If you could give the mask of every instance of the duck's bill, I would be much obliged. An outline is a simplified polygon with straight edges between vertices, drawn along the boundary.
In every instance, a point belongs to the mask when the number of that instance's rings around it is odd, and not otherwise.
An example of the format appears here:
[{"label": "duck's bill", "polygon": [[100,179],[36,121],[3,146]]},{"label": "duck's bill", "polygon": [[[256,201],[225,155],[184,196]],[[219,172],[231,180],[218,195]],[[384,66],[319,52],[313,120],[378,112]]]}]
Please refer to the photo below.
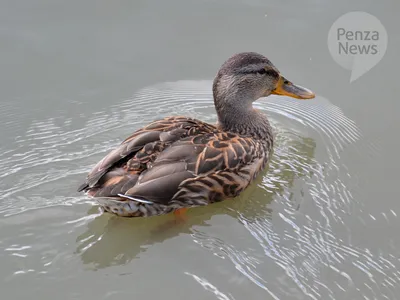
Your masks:
[{"label": "duck's bill", "polygon": [[296,85],[282,77],[280,77],[277,87],[273,92],[272,90],[272,94],[289,96],[298,99],[311,99],[315,97],[315,94],[310,90],[306,88]]}]

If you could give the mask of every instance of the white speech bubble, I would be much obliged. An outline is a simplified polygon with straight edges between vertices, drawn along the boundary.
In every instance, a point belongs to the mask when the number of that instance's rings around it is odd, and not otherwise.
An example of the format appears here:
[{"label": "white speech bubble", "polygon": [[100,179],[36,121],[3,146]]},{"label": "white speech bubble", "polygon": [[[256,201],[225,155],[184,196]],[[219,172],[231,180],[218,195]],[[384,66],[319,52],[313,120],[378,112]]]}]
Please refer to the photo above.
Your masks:
[{"label": "white speech bubble", "polygon": [[381,60],[385,53],[387,48],[388,38],[386,30],[380,21],[374,16],[365,12],[349,12],[337,19],[330,29],[328,36],[328,48],[334,60],[344,68],[351,71],[350,83],[362,76],[377,64]]}]

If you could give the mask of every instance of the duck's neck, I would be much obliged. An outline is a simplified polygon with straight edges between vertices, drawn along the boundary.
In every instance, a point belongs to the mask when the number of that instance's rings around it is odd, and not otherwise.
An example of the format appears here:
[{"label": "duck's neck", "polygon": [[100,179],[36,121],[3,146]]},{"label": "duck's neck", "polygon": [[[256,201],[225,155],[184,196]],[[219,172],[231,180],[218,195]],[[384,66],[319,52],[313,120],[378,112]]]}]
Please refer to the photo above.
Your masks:
[{"label": "duck's neck", "polygon": [[242,101],[239,99],[225,99],[221,101],[221,99],[214,99],[218,117],[218,128],[222,130],[237,133],[241,135],[248,135],[261,140],[268,140],[272,139],[272,130],[269,122],[266,116],[252,107],[252,101]]}]

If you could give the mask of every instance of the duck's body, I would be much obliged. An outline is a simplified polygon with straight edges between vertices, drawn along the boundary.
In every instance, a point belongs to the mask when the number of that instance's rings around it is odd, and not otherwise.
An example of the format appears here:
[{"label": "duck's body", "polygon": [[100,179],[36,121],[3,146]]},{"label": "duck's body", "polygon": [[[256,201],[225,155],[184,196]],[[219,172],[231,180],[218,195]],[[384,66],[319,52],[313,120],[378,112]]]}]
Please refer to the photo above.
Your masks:
[{"label": "duck's body", "polygon": [[[273,93],[281,94],[282,88],[277,85],[287,84],[272,64],[263,56],[253,53],[242,53],[233,57],[223,65],[216,77],[213,88],[215,104],[218,115],[218,125],[211,125],[195,119],[184,117],[169,117],[156,121],[137,131],[100,161],[89,174],[85,182],[79,189],[98,199],[104,210],[122,216],[136,217],[164,214],[180,208],[204,205],[239,195],[266,165],[270,157],[273,144],[273,135],[266,116],[252,108],[251,103],[260,97]],[[312,92],[290,84],[297,89],[297,93],[285,92],[290,95],[304,98],[313,96]],[[242,74],[241,81],[236,81],[236,74]]]},{"label": "duck's body", "polygon": [[[136,132],[97,164],[89,175],[86,182],[81,188],[89,190],[89,195],[96,197],[107,197],[100,200],[105,210],[123,216],[149,216],[167,213],[179,208],[204,205],[230,197],[235,197],[245,188],[266,164],[272,148],[272,135],[265,140],[257,139],[251,136],[244,136],[220,130],[215,126],[198,120],[184,117],[169,117],[154,122]],[[136,199],[130,199],[118,195],[126,195]]]}]

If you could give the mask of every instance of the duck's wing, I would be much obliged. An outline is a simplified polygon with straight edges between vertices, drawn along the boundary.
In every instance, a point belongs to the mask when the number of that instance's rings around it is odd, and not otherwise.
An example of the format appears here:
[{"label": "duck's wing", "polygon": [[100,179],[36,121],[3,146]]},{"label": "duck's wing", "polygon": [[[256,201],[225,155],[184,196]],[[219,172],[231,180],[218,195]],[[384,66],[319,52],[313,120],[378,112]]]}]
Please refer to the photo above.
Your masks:
[{"label": "duck's wing", "polygon": [[[141,172],[147,168],[147,163],[154,161],[158,154],[172,143],[182,138],[200,133],[213,132],[216,128],[212,125],[191,118],[176,116],[178,117],[168,117],[151,123],[145,127],[138,130],[124,141],[116,148],[109,153],[100,161],[99,161],[88,175],[84,183],[79,187],[78,191],[91,191],[91,195],[102,196],[117,196],[116,192],[122,192],[135,183]],[[120,189],[122,190],[115,189],[116,185],[120,186],[123,184],[127,187]]]},{"label": "duck's wing", "polygon": [[222,200],[223,198],[236,196],[246,187],[265,164],[268,156],[262,143],[249,137],[242,137],[232,133],[224,132],[214,132],[212,133],[202,133],[182,139],[173,143],[159,154],[149,169],[143,172],[133,186],[120,196],[123,198],[149,201],[155,203],[166,205],[177,203],[181,206],[204,205],[210,202]]}]

